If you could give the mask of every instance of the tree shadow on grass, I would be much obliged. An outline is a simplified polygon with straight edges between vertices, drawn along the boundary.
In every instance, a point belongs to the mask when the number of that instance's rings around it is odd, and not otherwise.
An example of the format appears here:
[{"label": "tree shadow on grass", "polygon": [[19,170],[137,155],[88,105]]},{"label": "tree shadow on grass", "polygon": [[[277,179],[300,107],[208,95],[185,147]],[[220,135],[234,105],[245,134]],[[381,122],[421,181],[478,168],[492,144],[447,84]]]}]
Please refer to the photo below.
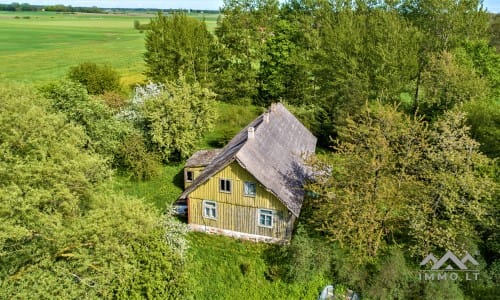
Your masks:
[{"label": "tree shadow on grass", "polygon": [[175,175],[172,180],[172,183],[177,187],[178,187],[183,190],[184,188],[184,168],[182,168]]}]

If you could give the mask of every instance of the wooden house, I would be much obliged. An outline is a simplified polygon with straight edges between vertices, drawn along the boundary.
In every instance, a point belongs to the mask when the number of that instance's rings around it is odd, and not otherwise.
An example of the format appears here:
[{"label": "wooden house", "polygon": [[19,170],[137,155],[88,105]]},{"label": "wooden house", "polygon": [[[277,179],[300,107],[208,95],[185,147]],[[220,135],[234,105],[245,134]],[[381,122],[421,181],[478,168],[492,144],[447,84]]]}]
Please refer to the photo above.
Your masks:
[{"label": "wooden house", "polygon": [[315,152],[316,138],[280,103],[272,105],[269,110],[255,119],[241,131],[223,149],[201,150],[188,159],[184,170],[185,190],[178,199],[187,201],[188,225],[194,230],[216,233],[259,241],[280,242],[290,240],[295,221],[299,216],[304,196],[302,185],[307,175],[303,162],[305,156]]}]

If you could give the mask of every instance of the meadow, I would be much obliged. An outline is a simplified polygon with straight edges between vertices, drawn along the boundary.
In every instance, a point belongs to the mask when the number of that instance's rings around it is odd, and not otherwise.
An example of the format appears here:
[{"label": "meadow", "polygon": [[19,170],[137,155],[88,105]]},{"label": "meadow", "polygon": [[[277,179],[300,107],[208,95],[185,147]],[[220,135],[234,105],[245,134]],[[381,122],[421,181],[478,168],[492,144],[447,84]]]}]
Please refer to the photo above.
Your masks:
[{"label": "meadow", "polygon": [[[86,61],[109,64],[119,72],[125,85],[132,85],[145,79],[142,73],[144,69],[143,55],[144,49],[144,33],[133,29],[133,23],[136,19],[142,24],[148,23],[151,17],[155,17],[155,13],[127,14],[87,14],[83,13],[67,14],[51,12],[0,12],[0,80],[30,83],[42,83],[63,78],[70,67]],[[215,26],[218,15],[190,14],[195,17],[206,20],[208,28],[212,30]]]}]

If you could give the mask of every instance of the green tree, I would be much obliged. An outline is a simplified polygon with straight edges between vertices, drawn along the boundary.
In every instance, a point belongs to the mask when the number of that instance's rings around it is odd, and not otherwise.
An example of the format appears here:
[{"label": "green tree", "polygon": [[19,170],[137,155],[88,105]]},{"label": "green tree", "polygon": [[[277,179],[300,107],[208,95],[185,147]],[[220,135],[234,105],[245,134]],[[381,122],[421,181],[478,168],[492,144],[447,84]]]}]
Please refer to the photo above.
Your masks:
[{"label": "green tree", "polygon": [[214,103],[215,95],[210,90],[203,88],[197,83],[189,84],[182,77],[177,81],[172,83],[166,82],[164,91],[157,95],[145,99],[143,105],[139,108],[139,112],[144,123],[143,128],[148,141],[156,152],[160,154],[161,158],[166,161],[187,158],[192,152],[199,139],[208,131],[212,129],[216,116],[214,108]]},{"label": "green tree", "polygon": [[444,0],[424,0],[420,1],[404,0],[399,7],[399,11],[423,34],[423,38],[419,40],[418,61],[418,69],[414,77],[416,81],[414,95],[414,112],[420,107],[420,98],[421,76],[432,56],[437,55],[445,51],[449,52],[456,48],[461,46],[466,41],[473,41],[487,39],[488,21],[488,16],[483,8],[481,0],[464,1]]},{"label": "green tree", "polygon": [[475,250],[475,226],[480,223],[489,205],[492,194],[493,183],[482,170],[488,168],[489,160],[478,152],[478,144],[469,137],[464,114],[456,111],[449,112],[431,128],[427,128],[426,123],[406,116],[392,107],[386,107],[378,104],[371,108],[367,107],[355,120],[348,119],[347,125],[339,130],[339,140],[334,154],[329,154],[313,163],[321,176],[309,188],[319,197],[311,199],[313,225],[347,249],[356,264],[376,262],[380,252],[393,244],[403,244],[414,256],[424,255],[435,249],[447,249],[458,253]]},{"label": "green tree", "polygon": [[96,95],[104,94],[105,92],[116,91],[120,90],[120,78],[116,70],[114,70],[110,65],[101,65],[91,62],[83,62],[76,66],[70,68],[68,74],[68,78],[83,85],[89,94]]},{"label": "green tree", "polygon": [[356,10],[346,9],[326,15],[320,29],[320,45],[315,57],[314,75],[319,88],[317,92],[322,106],[328,114],[325,124],[325,130],[320,138],[320,143],[326,144],[330,135],[335,135],[335,127],[343,125],[347,116],[357,114],[365,102],[380,99],[386,102],[400,102],[400,94],[406,92],[417,68],[417,42],[421,38],[415,28],[394,11],[387,11],[376,7]]},{"label": "green tree", "polygon": [[271,37],[267,39],[264,47],[265,55],[261,62],[258,75],[258,79],[260,83],[259,90],[258,103],[267,106],[273,102],[285,100],[292,104],[305,104],[307,97],[312,93],[308,90],[312,85],[312,73],[308,68],[304,47],[300,47],[296,42],[300,39],[295,35],[299,34],[297,23],[291,23],[286,20],[277,21]]},{"label": "green tree", "polygon": [[278,0],[247,0],[241,1],[225,0],[215,31],[217,38],[217,45],[212,64],[213,71],[218,74],[214,79],[214,90],[220,99],[227,102],[240,103],[251,103],[256,99],[258,91],[258,72],[263,56],[265,41],[272,35],[274,23],[278,14]]},{"label": "green tree", "polygon": [[51,106],[53,110],[63,113],[66,117],[68,121],[73,122],[83,127],[87,136],[85,141],[87,147],[100,154],[108,158],[112,159],[123,140],[130,130],[129,125],[115,118],[114,112],[103,103],[95,99],[89,97],[84,87],[78,83],[67,81],[49,83],[41,88],[41,92],[46,98],[51,99]]},{"label": "green tree", "polygon": [[446,112],[443,116],[432,125],[432,129],[427,137],[428,145],[422,150],[424,157],[416,164],[413,171],[418,178],[418,184],[414,188],[411,196],[420,201],[410,201],[407,212],[409,233],[411,238],[410,249],[412,253],[424,255],[435,249],[447,249],[456,253],[473,252],[480,237],[475,229],[480,225],[487,226],[491,221],[488,217],[488,210],[494,209],[492,198],[495,192],[495,183],[491,180],[489,172],[492,162],[485,156],[479,152],[479,144],[470,137],[465,114],[459,110],[455,109]]},{"label": "green tree", "polygon": [[42,299],[55,298],[67,299],[86,298],[164,298],[177,299],[185,297],[187,280],[183,271],[185,243],[184,236],[185,229],[170,217],[161,217],[154,208],[143,204],[140,200],[114,194],[103,185],[110,172],[103,159],[85,147],[86,136],[81,127],[68,122],[63,114],[51,111],[51,103],[25,87],[1,85],[0,90],[0,225],[0,298],[5,299],[13,297]]},{"label": "green tree", "polygon": [[483,153],[493,158],[498,158],[500,155],[500,103],[498,100],[490,99],[481,99],[483,100],[467,103],[464,105],[464,109],[467,113],[468,122],[471,127],[471,136],[480,143],[480,148]]},{"label": "green tree", "polygon": [[422,93],[419,106],[419,112],[430,119],[442,115],[445,111],[453,109],[457,105],[471,101],[475,101],[484,98],[489,94],[488,83],[486,80],[479,78],[471,65],[467,66],[465,63],[459,64],[453,53],[443,52],[439,54],[431,57],[425,69],[421,75],[421,89]]},{"label": "green tree", "polygon": [[182,74],[189,83],[197,81],[205,84],[209,79],[209,55],[213,46],[213,37],[208,31],[205,22],[185,15],[181,13],[175,13],[170,16],[166,16],[159,12],[157,17],[151,20],[150,27],[146,33],[146,51],[144,55],[144,59],[146,64],[146,76],[156,82],[170,81],[174,81],[178,79]]}]

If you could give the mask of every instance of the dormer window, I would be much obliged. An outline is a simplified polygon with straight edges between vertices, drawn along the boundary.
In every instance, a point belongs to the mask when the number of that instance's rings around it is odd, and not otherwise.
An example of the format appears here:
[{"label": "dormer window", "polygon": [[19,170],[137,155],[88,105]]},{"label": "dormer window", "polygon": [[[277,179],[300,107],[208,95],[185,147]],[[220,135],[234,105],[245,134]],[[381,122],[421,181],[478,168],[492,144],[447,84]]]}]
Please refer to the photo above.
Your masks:
[{"label": "dormer window", "polygon": [[192,182],[194,179],[194,175],[193,171],[186,171],[186,182]]}]

